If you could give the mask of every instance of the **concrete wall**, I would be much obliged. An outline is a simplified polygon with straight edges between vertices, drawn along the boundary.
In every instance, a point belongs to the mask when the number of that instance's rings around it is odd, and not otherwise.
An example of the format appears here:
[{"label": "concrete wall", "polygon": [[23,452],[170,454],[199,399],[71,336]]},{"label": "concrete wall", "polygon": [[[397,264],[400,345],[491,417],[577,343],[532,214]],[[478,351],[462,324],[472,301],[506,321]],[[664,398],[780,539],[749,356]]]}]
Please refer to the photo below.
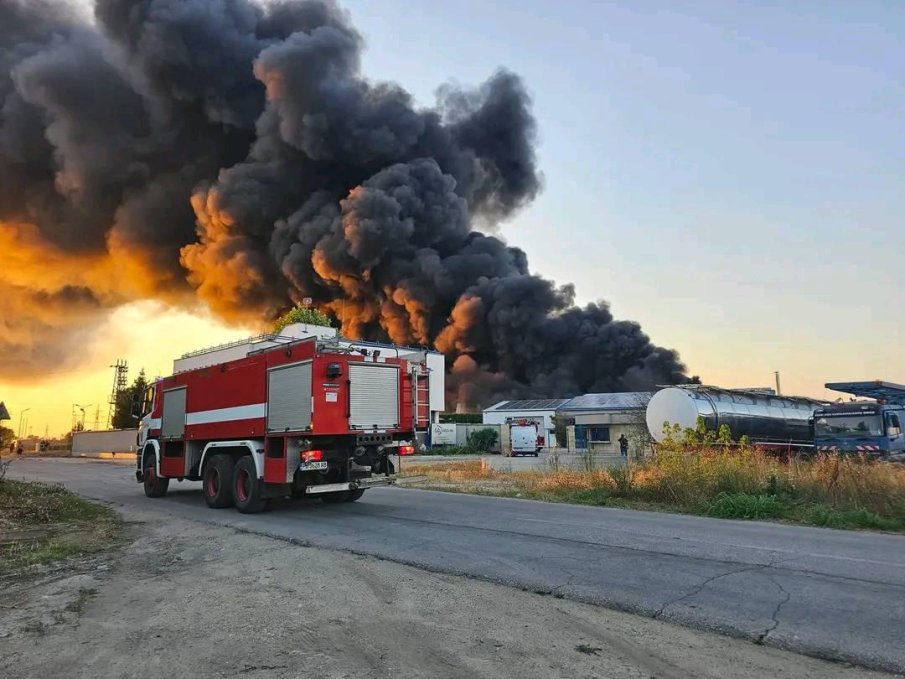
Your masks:
[{"label": "concrete wall", "polygon": [[127,429],[123,430],[74,432],[73,436],[71,452],[73,456],[98,454],[99,453],[134,453],[136,448],[136,441],[138,429]]}]

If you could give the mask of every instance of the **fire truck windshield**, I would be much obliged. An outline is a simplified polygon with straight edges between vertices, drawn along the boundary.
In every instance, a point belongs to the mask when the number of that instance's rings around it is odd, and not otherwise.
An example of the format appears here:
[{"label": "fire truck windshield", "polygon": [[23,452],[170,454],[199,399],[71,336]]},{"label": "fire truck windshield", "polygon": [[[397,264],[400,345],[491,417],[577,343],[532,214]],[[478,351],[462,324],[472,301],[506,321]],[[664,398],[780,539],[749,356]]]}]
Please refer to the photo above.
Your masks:
[{"label": "fire truck windshield", "polygon": [[824,438],[831,437],[874,436],[879,436],[883,434],[882,425],[879,415],[873,413],[862,415],[828,416],[818,416],[815,422],[815,436]]}]

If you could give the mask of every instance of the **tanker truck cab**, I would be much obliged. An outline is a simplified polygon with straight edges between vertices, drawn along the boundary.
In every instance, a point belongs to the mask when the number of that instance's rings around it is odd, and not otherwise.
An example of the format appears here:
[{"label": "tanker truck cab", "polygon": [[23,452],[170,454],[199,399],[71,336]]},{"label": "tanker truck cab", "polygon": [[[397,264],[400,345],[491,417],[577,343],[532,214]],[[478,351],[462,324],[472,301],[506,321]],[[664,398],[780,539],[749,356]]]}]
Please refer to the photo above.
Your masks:
[{"label": "tanker truck cab", "polygon": [[814,414],[815,449],[819,452],[862,454],[892,460],[905,460],[905,401],[905,391],[905,387],[883,382],[826,384],[828,388],[878,399],[874,402],[857,401],[828,405],[816,410]]}]

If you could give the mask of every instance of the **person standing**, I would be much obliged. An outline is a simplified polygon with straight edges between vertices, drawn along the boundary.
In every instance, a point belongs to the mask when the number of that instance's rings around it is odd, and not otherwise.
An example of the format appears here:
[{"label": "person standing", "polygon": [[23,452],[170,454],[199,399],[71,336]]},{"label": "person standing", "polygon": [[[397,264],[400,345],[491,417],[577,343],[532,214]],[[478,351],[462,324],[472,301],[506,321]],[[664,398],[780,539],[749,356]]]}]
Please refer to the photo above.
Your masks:
[{"label": "person standing", "polygon": [[620,435],[618,440],[620,448],[621,456],[627,459],[628,453],[628,446],[629,442],[624,433]]}]

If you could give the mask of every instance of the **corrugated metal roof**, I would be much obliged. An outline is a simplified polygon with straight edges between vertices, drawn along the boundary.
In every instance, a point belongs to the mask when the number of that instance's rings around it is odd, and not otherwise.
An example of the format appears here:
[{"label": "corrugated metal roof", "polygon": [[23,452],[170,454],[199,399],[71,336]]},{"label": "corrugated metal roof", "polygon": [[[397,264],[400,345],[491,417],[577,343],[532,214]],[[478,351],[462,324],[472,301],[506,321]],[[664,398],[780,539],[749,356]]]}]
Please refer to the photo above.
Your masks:
[{"label": "corrugated metal roof", "polygon": [[641,409],[646,408],[647,403],[655,392],[619,392],[617,393],[605,393],[587,394],[576,397],[568,401],[557,409],[561,411],[597,410],[608,410]]},{"label": "corrugated metal roof", "polygon": [[569,399],[532,399],[530,400],[513,400],[500,402],[486,409],[485,412],[490,411],[513,411],[536,410],[556,410],[569,401]]}]

